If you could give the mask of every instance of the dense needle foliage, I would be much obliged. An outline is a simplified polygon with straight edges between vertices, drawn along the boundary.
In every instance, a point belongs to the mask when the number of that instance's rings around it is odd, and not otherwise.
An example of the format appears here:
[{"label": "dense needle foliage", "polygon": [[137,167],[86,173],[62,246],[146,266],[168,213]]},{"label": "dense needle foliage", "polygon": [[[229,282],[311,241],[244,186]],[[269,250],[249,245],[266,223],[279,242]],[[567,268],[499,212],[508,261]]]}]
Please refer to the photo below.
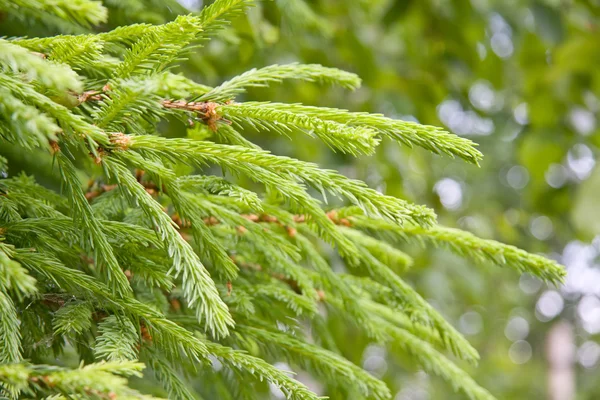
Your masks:
[{"label": "dense needle foliage", "polygon": [[[447,248],[461,256],[529,272],[552,284],[561,280],[564,270],[551,260],[461,231],[438,226],[433,210],[381,193],[360,182],[309,162],[269,153],[247,139],[245,132],[302,133],[325,142],[332,150],[357,156],[373,154],[381,140],[390,140],[479,164],[481,155],[472,142],[434,127],[361,112],[274,102],[235,101],[247,88],[272,85],[290,78],[356,90],[362,81],[355,74],[314,64],[273,65],[247,71],[213,88],[197,82],[172,69],[252,3],[244,0],[218,0],[195,15],[182,15],[163,25],[135,24],[100,33],[85,33],[107,19],[107,10],[97,1],[0,0],[3,21],[55,27],[66,35],[47,37],[7,37],[0,39],[0,144],[9,153],[27,154],[30,166],[52,154],[48,173],[60,176],[61,187],[55,190],[44,187],[0,157],[0,295],[0,381],[3,394],[11,398],[151,398],[140,393],[148,390],[174,398],[263,398],[274,386],[290,399],[315,399],[320,396],[274,364],[284,361],[294,369],[306,371],[322,384],[322,394],[334,397],[388,399],[392,396],[385,384],[342,355],[330,333],[329,318],[338,319],[440,378],[472,399],[493,399],[492,395],[478,385],[450,357],[477,363],[477,350],[400,276],[413,261],[397,247],[408,241]],[[185,127],[185,137],[170,136],[171,126]]]}]

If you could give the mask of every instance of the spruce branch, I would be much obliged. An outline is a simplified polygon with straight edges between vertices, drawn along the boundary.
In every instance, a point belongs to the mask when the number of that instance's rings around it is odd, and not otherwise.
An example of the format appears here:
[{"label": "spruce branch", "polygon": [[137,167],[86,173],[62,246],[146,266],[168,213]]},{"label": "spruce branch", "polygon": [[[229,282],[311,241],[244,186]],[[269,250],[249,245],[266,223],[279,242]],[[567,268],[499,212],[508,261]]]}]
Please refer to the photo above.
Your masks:
[{"label": "spruce branch", "polygon": [[233,103],[220,106],[214,110],[219,115],[232,121],[237,125],[241,127],[248,125],[258,130],[262,129],[276,132],[284,135],[295,130],[300,130],[311,136],[316,135],[333,149],[338,149],[343,152],[355,155],[364,154],[372,154],[379,143],[376,131],[366,126],[351,126],[333,121],[320,119],[316,116],[289,111],[284,108],[274,109],[266,107],[261,103],[245,102],[247,103]]},{"label": "spruce branch", "polygon": [[96,150],[99,144],[106,146],[110,146],[110,138],[106,133],[96,126],[88,122],[81,116],[73,113],[66,107],[53,101],[48,97],[38,92],[33,85],[22,81],[11,75],[0,73],[0,86],[10,90],[14,96],[25,102],[29,103],[61,122],[62,127],[68,127],[72,132],[76,132],[93,143],[89,145]]},{"label": "spruce branch", "polygon": [[437,154],[444,153],[453,157],[456,156],[466,161],[477,165],[483,155],[475,148],[476,144],[469,140],[449,133],[440,128],[408,121],[397,120],[386,117],[380,114],[375,114],[360,112],[352,112],[342,109],[308,106],[297,104],[288,104],[264,102],[256,102],[254,106],[262,108],[264,113],[284,111],[318,118],[322,120],[336,122],[351,127],[367,127],[381,133],[382,136],[387,137],[411,147],[415,145],[426,149]]},{"label": "spruce branch", "polygon": [[230,24],[235,17],[241,15],[246,8],[254,3],[254,0],[217,0],[207,7],[203,8],[199,16],[199,20],[203,30],[202,36],[206,38],[222,29],[226,26]]},{"label": "spruce branch", "polygon": [[479,360],[479,356],[477,352],[467,340],[426,301],[411,287],[394,273],[391,269],[380,261],[367,250],[359,247],[360,251],[362,264],[359,266],[367,270],[373,280],[391,288],[394,294],[403,305],[408,315],[418,323],[430,326],[437,330],[444,343],[445,348],[449,350],[454,354],[459,357],[475,364]]},{"label": "spruce branch", "polygon": [[[268,382],[292,399],[318,399],[317,395],[271,363],[284,360],[313,374],[327,386],[353,396],[386,399],[392,395],[385,384],[348,360],[353,358],[341,353],[331,322],[355,329],[366,341],[380,344],[395,354],[407,355],[421,368],[444,379],[473,400],[492,400],[491,395],[439,351],[447,351],[472,362],[479,357],[471,345],[398,274],[411,266],[412,259],[394,246],[399,242],[413,241],[447,247],[463,256],[529,272],[555,283],[565,274],[558,264],[509,246],[477,238],[469,233],[435,225],[434,211],[378,192],[363,183],[310,163],[269,153],[244,137],[247,128],[284,134],[301,132],[324,141],[329,147],[351,155],[372,154],[383,137],[477,163],[482,156],[473,143],[438,128],[366,113],[329,108],[266,102],[233,102],[250,88],[263,87],[290,79],[357,88],[361,81],[355,74],[314,64],[279,64],[249,70],[213,88],[171,71],[196,47],[246,9],[251,0],[217,0],[197,14],[175,16],[185,9],[172,0],[159,5],[132,1],[107,3],[115,18],[96,0],[0,0],[0,18],[40,24],[39,32],[79,33],[44,37],[0,39],[0,141],[12,151],[54,159],[52,172],[61,184],[60,193],[37,184],[33,179],[9,169],[5,158],[0,159],[0,395],[15,398],[150,398],[129,387],[127,377],[140,377],[142,365],[133,361],[139,358],[151,367],[156,379],[173,398],[197,398],[200,394],[226,398],[257,398]],[[297,18],[295,25],[328,33],[323,21],[303,0],[278,1],[284,18]],[[107,26],[130,12],[141,12],[146,6],[165,25],[135,24],[95,34],[90,27],[108,20]],[[83,363],[76,369],[28,363],[52,359],[63,366],[62,352],[74,353]],[[323,204],[330,194],[353,206],[325,211]],[[212,166],[222,167],[224,177],[213,176]],[[86,174],[90,179],[86,190],[79,180]],[[189,128],[186,132],[172,120],[177,119]]]},{"label": "spruce branch", "polygon": [[232,368],[247,371],[254,375],[260,379],[269,381],[282,391],[287,398],[301,400],[317,400],[321,399],[301,383],[291,378],[283,371],[277,369],[260,358],[252,356],[243,351],[237,350],[212,342],[207,342],[206,344],[210,352]]},{"label": "spruce branch", "polygon": [[94,351],[96,355],[97,359],[105,359],[109,361],[132,361],[137,359],[136,347],[139,339],[137,330],[133,323],[126,317],[122,315],[118,316],[114,315],[110,315],[101,322],[98,326],[99,334]]},{"label": "spruce branch", "polygon": [[354,388],[364,396],[380,399],[388,399],[391,395],[385,384],[339,355],[280,332],[274,332],[246,325],[236,325],[236,332],[243,335],[245,340],[254,339],[259,346],[273,354],[286,354],[301,365],[317,372],[323,378],[333,381],[338,380],[348,387]]},{"label": "spruce branch", "polygon": [[82,83],[76,73],[67,67],[44,59],[31,53],[25,49],[6,40],[0,38],[0,70],[19,74],[28,81],[36,81],[49,88],[60,92],[64,92],[69,90],[78,91],[82,90]]},{"label": "spruce branch", "polygon": [[21,264],[53,281],[61,288],[77,292],[83,291],[86,295],[95,297],[96,301],[104,307],[113,307],[117,310],[126,312],[145,321],[152,337],[152,345],[160,349],[169,359],[174,360],[180,359],[182,354],[194,362],[201,362],[207,355],[206,346],[188,331],[175,323],[153,308],[131,298],[119,298],[114,296],[108,287],[83,272],[66,267],[57,259],[51,256],[43,256],[29,250],[20,249],[15,253],[15,257]]},{"label": "spruce branch", "polygon": [[316,204],[290,185],[299,178],[321,192],[325,191],[348,198],[351,202],[358,205],[369,214],[377,216],[381,215],[390,220],[402,223],[410,220],[425,225],[431,224],[435,217],[432,211],[424,207],[413,205],[399,199],[384,195],[368,187],[362,182],[346,178],[334,171],[321,169],[315,164],[301,161],[286,157],[276,156],[264,151],[234,146],[221,145],[209,142],[183,139],[168,139],[151,136],[140,135],[120,137],[122,148],[141,151],[158,158],[162,158],[172,162],[182,159],[189,163],[201,166],[206,163],[214,163],[233,171],[245,174],[249,177],[283,191],[286,186],[290,187],[289,198],[298,202],[315,216]]},{"label": "spruce branch", "polygon": [[46,114],[34,107],[25,103],[16,97],[8,90],[0,89],[0,121],[2,121],[0,128],[0,135],[3,139],[17,144],[25,148],[42,147],[48,147],[49,141],[57,140],[57,136],[61,131],[58,125]]},{"label": "spruce branch", "polygon": [[274,83],[279,83],[286,79],[292,79],[338,85],[347,89],[356,89],[360,87],[361,81],[357,75],[334,68],[329,68],[316,64],[306,64],[293,63],[282,65],[272,65],[258,69],[254,68],[223,83],[198,97],[197,101],[225,102],[234,98],[238,95],[245,92],[248,87],[264,87]]},{"label": "spruce branch", "polygon": [[18,393],[31,395],[40,394],[59,394],[67,396],[76,396],[86,398],[110,398],[135,399],[156,399],[152,397],[143,395],[134,389],[129,388],[127,377],[132,376],[141,376],[141,371],[144,367],[142,363],[126,362],[103,362],[80,367],[76,369],[70,369],[47,365],[13,364],[6,364],[0,365],[0,381],[6,386],[13,388],[13,393]]},{"label": "spruce branch", "polygon": [[146,191],[124,166],[120,162],[107,159],[104,164],[114,172],[115,178],[124,192],[143,209],[149,219],[167,248],[168,253],[173,260],[173,269],[177,277],[180,275],[183,282],[183,290],[189,305],[196,309],[197,318],[206,322],[206,326],[214,336],[226,336],[228,332],[228,326],[233,326],[233,321],[227,310],[226,306],[220,298],[212,280],[198,257],[189,244],[181,236],[177,231],[175,225],[169,216],[164,212],[162,208]]},{"label": "spruce branch", "polygon": [[171,398],[186,400],[197,400],[198,398],[197,394],[192,392],[185,381],[175,372],[176,370],[173,365],[163,358],[160,353],[150,347],[144,349],[144,353],[146,356],[144,358],[162,386],[166,388]]},{"label": "spruce branch", "polygon": [[18,362],[22,360],[21,351],[21,342],[20,325],[19,320],[15,306],[5,287],[0,287],[0,312],[3,316],[0,320],[0,364]]},{"label": "spruce branch", "polygon": [[66,334],[70,335],[77,334],[81,334],[91,328],[92,324],[92,308],[90,303],[86,301],[78,301],[67,304],[57,310],[53,319],[53,328],[55,335],[61,335]]},{"label": "spruce branch", "polygon": [[461,391],[466,394],[469,399],[474,400],[494,400],[495,398],[486,390],[480,386],[465,372],[434,349],[427,343],[421,340],[409,332],[395,328],[386,328],[390,338],[390,345],[399,347],[405,352],[410,355],[422,365],[426,370],[435,374],[441,377],[445,380],[453,387],[455,391]]},{"label": "spruce branch", "polygon": [[16,18],[23,18],[27,17],[37,19],[50,26],[57,26],[69,32],[83,32],[86,28],[106,21],[108,14],[107,10],[99,1],[87,0],[54,0],[50,1],[38,0],[0,0],[0,10],[1,10]]},{"label": "spruce branch", "polygon": [[83,247],[93,252],[94,257],[97,261],[100,268],[106,274],[109,285],[118,295],[129,295],[133,292],[128,281],[115,256],[113,249],[104,233],[89,204],[82,189],[78,184],[78,179],[75,167],[72,163],[61,151],[56,154],[61,175],[64,190],[72,201],[71,205],[73,209],[74,219],[78,226],[81,230],[80,241]]},{"label": "spruce branch", "polygon": [[19,263],[14,260],[14,249],[0,241],[0,313],[2,316],[0,319],[0,364],[20,362],[22,359],[22,349],[21,342],[20,323],[16,307],[12,298],[14,296],[21,301],[25,296],[30,296],[37,292],[35,279],[28,275]]},{"label": "spruce branch", "polygon": [[479,238],[469,232],[441,226],[435,226],[424,228],[409,224],[399,227],[381,220],[375,220],[359,216],[349,217],[354,227],[371,231],[390,241],[413,242],[420,244],[429,244],[439,247],[447,248],[459,255],[470,258],[478,262],[491,262],[499,266],[506,266],[521,272],[527,272],[553,284],[559,284],[564,278],[566,272],[563,267],[554,261],[539,255],[529,253],[510,245],[503,244],[493,240],[487,240]]},{"label": "spruce branch", "polygon": [[187,16],[178,16],[176,20],[161,26],[149,30],[139,38],[126,53],[123,60],[113,72],[113,77],[122,79],[127,78],[135,74],[155,73],[165,69],[178,58],[183,49],[194,41],[203,28],[202,21],[200,17],[189,15]]}]

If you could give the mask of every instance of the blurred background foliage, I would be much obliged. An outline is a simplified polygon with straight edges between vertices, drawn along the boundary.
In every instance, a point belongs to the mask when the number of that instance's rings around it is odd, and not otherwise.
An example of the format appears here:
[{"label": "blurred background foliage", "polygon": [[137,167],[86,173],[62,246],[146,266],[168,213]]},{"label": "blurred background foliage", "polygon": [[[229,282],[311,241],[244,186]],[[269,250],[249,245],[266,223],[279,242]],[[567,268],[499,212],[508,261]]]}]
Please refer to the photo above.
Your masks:
[{"label": "blurred background foliage", "polygon": [[[547,287],[528,275],[519,279],[508,271],[471,265],[447,252],[411,249],[417,263],[408,275],[414,285],[462,331],[482,354],[481,365],[470,370],[476,380],[500,399],[599,399],[600,267],[600,213],[596,205],[600,190],[600,168],[596,168],[599,142],[600,73],[600,1],[546,0],[396,1],[276,0],[260,2],[223,34],[191,53],[184,72],[198,81],[212,86],[251,68],[296,61],[337,67],[358,73],[364,80],[362,89],[353,92],[302,83],[251,89],[244,99],[293,102],[383,113],[392,117],[441,126],[477,142],[485,156],[480,168],[415,149],[403,148],[394,143],[384,143],[375,156],[356,159],[332,152],[318,141],[252,133],[251,140],[274,152],[313,161],[367,182],[373,187],[436,209],[440,222],[556,258],[568,267],[567,283],[561,288]],[[339,331],[345,356],[386,380],[399,400],[452,399],[461,397],[448,391],[445,385],[417,370],[407,370],[381,348],[364,346],[367,341],[355,332]],[[161,23],[210,3],[196,0],[105,0],[111,19],[101,30],[136,22]],[[59,29],[50,25],[30,26],[5,24],[2,35],[53,34]],[[5,150],[15,168],[19,170],[19,156]],[[173,124],[173,137],[183,132]]]}]

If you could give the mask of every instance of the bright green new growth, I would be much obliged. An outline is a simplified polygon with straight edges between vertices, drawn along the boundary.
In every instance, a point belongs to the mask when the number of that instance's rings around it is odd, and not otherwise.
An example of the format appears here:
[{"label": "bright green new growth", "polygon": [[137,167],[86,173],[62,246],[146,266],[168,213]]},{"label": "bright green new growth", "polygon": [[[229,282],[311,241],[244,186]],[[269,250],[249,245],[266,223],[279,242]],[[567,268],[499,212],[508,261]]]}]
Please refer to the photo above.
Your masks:
[{"label": "bright green new growth", "polygon": [[[97,1],[0,0],[0,11],[9,18],[39,21],[66,34],[53,37],[0,39],[0,144],[11,150],[52,160],[52,173],[60,178],[60,191],[44,188],[0,158],[0,173],[12,172],[0,183],[0,393],[11,398],[151,398],[130,387],[128,377],[136,376],[165,390],[155,392],[175,398],[264,398],[268,392],[267,381],[290,399],[318,399],[318,394],[273,364],[284,361],[293,369],[304,369],[327,388],[349,395],[388,400],[392,395],[386,384],[350,361],[336,347],[326,320],[334,315],[372,341],[407,356],[428,373],[437,375],[474,400],[494,398],[443,353],[476,363],[478,352],[399,275],[413,264],[413,259],[394,246],[407,241],[446,247],[461,256],[507,266],[556,284],[565,272],[552,260],[458,230],[437,226],[433,210],[380,193],[363,183],[305,161],[272,154],[246,139],[248,127],[263,134],[301,132],[322,141],[333,150],[355,155],[374,153],[383,137],[477,163],[482,157],[471,142],[437,128],[365,113],[295,104],[239,101],[248,88],[265,86],[291,79],[356,89],[361,81],[355,74],[312,64],[273,65],[246,72],[212,88],[169,70],[242,11],[250,1],[218,0],[197,15],[183,15],[164,25],[135,24],[95,35],[87,29],[106,20],[108,11]],[[164,124],[191,124],[187,137],[161,137]],[[349,206],[326,211],[323,206],[331,194]],[[346,274],[333,271],[333,252],[345,263]],[[303,2],[295,1],[290,9],[299,14],[306,13]],[[92,177],[86,189],[80,179]],[[322,194],[314,198],[308,187]]]}]

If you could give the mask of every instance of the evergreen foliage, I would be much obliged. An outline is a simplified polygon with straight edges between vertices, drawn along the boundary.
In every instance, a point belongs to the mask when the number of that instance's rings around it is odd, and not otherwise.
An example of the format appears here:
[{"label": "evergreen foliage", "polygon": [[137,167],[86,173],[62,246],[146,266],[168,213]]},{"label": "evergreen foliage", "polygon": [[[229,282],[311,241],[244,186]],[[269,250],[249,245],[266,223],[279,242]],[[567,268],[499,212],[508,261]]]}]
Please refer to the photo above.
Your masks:
[{"label": "evergreen foliage", "polygon": [[[465,232],[437,225],[433,210],[377,192],[364,183],[306,161],[270,154],[243,136],[249,129],[284,134],[297,131],[319,139],[333,149],[353,155],[373,154],[381,140],[388,139],[477,163],[482,158],[474,143],[433,127],[372,114],[294,104],[235,101],[249,87],[266,86],[293,79],[357,89],[361,79],[351,73],[318,65],[286,64],[253,69],[213,88],[172,72],[172,68],[244,9],[251,1],[218,0],[195,15],[182,15],[162,25],[138,24],[92,34],[90,28],[107,20],[107,10],[97,1],[0,0],[0,12],[8,19],[58,29],[63,35],[47,37],[7,37],[0,40],[0,142],[4,149],[29,155],[52,154],[51,173],[60,177],[60,190],[47,189],[0,157],[0,329],[0,391],[10,398],[151,398],[138,392],[139,378],[163,386],[155,392],[173,398],[262,398],[270,383],[292,399],[318,399],[316,393],[274,365],[278,360],[309,372],[328,389],[350,398],[391,398],[387,385],[344,357],[331,340],[327,320],[335,315],[376,342],[404,355],[473,400],[494,398],[446,355],[476,363],[477,351],[400,276],[413,263],[410,257],[394,246],[407,241],[443,246],[460,255],[531,273],[551,283],[560,282],[565,272],[551,260]],[[189,123],[188,137],[167,137],[165,125]],[[306,6],[302,1],[288,1],[291,12],[302,15]],[[344,262],[346,273],[335,272],[332,264],[338,255]],[[327,206],[328,195],[342,199],[331,202],[345,206]],[[306,24],[322,24],[316,16]]]}]

